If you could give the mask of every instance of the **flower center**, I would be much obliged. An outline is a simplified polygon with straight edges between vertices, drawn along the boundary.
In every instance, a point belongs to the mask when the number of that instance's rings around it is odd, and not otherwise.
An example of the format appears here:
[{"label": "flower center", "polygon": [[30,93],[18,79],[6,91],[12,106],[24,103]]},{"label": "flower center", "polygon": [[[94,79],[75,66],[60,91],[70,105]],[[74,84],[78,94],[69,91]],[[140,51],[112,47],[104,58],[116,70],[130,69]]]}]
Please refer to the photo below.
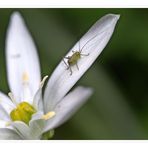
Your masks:
[{"label": "flower center", "polygon": [[33,106],[26,102],[22,102],[16,106],[18,107],[14,109],[13,109],[10,114],[11,119],[14,121],[21,121],[27,124],[29,124],[29,122],[31,119],[33,114],[36,113],[36,110]]}]

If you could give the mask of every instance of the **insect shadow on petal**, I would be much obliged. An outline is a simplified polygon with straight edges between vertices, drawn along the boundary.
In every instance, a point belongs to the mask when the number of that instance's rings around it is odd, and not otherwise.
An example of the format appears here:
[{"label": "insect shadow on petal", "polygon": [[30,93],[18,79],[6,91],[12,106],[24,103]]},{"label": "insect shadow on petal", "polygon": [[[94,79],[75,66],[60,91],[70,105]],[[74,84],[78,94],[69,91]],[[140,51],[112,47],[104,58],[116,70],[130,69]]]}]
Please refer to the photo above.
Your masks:
[{"label": "insect shadow on petal", "polygon": [[[89,53],[85,54],[82,53],[83,50],[85,46],[97,36],[96,34],[94,37],[93,37],[84,44],[82,48],[80,46],[80,40],[79,43],[79,50],[77,51],[73,51],[72,49],[73,54],[71,56],[65,57],[63,59],[63,61],[67,67],[67,70],[70,70],[70,75],[72,75],[73,71],[72,73],[72,68],[71,67],[75,65],[76,65],[76,66],[79,71],[78,62],[82,57],[83,56],[89,56]],[[64,60],[65,59],[67,59],[67,62]]]}]

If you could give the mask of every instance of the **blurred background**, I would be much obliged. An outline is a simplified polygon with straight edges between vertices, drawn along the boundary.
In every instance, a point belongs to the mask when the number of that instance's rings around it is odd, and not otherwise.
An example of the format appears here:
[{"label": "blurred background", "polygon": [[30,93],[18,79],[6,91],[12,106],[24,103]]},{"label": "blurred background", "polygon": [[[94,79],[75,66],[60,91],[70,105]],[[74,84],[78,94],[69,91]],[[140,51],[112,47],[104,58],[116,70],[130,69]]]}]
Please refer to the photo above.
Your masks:
[{"label": "blurred background", "polygon": [[106,14],[111,13],[120,14],[121,16],[114,33],[109,43],[93,65],[78,82],[76,85],[90,86],[95,90],[93,95],[85,105],[66,123],[55,130],[55,135],[54,139],[131,139],[148,139],[148,9],[0,9],[0,90],[8,94],[9,90],[6,75],[5,52],[5,41],[6,31],[11,13],[16,10],[21,12],[24,18],[37,46],[41,64],[42,73],[42,77],[46,75],[50,75],[56,66],[67,52],[86,31],[101,17]]}]

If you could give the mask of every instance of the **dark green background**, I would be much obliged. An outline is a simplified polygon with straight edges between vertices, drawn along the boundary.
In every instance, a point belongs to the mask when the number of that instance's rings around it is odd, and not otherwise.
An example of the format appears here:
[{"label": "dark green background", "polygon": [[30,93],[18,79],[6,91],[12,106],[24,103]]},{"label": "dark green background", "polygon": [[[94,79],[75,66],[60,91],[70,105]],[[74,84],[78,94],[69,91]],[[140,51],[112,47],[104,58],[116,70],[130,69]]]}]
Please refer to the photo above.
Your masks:
[{"label": "dark green background", "polygon": [[93,65],[89,70],[76,85],[91,86],[95,90],[93,95],[89,101],[66,123],[60,127],[56,129],[56,131],[54,139],[148,139],[148,9],[0,9],[0,89],[7,94],[9,90],[6,77],[5,56],[5,37],[10,15],[13,11],[18,10],[21,12],[32,34],[38,48],[42,71],[42,77],[47,74],[50,75],[56,66],[65,54],[75,43],[89,28],[91,25],[104,15],[110,13],[116,13],[121,15],[120,19],[113,35],[108,45]]}]

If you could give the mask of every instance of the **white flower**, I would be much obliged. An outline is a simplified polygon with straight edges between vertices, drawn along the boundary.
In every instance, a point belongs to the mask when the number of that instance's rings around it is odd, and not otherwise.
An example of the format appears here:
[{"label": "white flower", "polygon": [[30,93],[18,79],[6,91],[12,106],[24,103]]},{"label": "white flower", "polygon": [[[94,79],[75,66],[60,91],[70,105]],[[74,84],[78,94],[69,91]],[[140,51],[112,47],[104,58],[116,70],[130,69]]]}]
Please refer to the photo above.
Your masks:
[{"label": "white flower", "polygon": [[[110,39],[113,32],[118,19],[119,19],[119,15],[109,14],[103,17],[93,25],[90,29],[76,44],[69,52],[66,57],[73,55],[73,51],[78,51],[83,48],[83,54],[90,54],[87,56],[82,56],[78,61],[79,70],[77,70],[74,62],[74,66],[70,65],[72,69],[72,75],[70,75],[70,70],[67,70],[65,64],[62,60],[49,79],[46,87],[44,96],[42,98],[42,88],[47,77],[46,75],[41,82],[40,68],[39,61],[35,45],[27,29],[23,20],[19,13],[16,12],[12,14],[10,22],[7,33],[6,44],[6,52],[7,72],[9,85],[11,92],[8,97],[0,91],[0,139],[41,139],[46,137],[44,136],[51,136],[52,130],[59,126],[70,118],[86,101],[92,93],[92,88],[79,87],[75,88],[72,92],[68,93],[69,91],[84,73],[92,64],[104,48]],[[47,132],[49,134],[43,134]]]}]

